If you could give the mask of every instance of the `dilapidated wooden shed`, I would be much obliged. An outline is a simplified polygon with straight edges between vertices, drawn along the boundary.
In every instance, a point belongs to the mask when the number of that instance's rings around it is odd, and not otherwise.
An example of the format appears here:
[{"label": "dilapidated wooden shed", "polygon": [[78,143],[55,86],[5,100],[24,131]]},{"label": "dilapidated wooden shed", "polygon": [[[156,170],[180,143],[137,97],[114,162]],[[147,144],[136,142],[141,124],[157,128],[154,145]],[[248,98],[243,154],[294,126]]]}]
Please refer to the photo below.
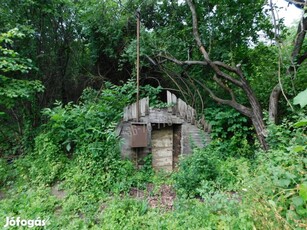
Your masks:
[{"label": "dilapidated wooden shed", "polygon": [[[198,128],[196,124],[196,110],[167,90],[167,108],[151,108],[149,98],[143,98],[138,102],[124,108],[124,114],[123,121],[118,125],[117,132],[121,139],[121,153],[123,158],[127,158],[135,161],[138,166],[142,166],[144,157],[150,153],[152,154],[152,165],[155,170],[160,170],[171,171],[175,168],[181,154],[191,154],[193,146],[198,147],[204,147],[209,140],[209,134],[203,129]],[[139,105],[139,110],[137,110],[137,104]]]}]

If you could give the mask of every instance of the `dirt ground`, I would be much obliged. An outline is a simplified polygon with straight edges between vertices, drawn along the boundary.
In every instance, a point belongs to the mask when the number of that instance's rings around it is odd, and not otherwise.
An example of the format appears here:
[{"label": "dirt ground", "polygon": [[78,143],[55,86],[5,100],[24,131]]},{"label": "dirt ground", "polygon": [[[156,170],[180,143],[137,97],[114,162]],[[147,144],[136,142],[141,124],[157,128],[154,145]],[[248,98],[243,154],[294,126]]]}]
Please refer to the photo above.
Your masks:
[{"label": "dirt ground", "polygon": [[176,197],[176,194],[173,188],[169,185],[162,185],[157,189],[156,190],[153,184],[148,184],[146,189],[145,190],[141,190],[137,188],[132,188],[130,191],[129,195],[132,197],[140,199],[145,199],[149,202],[148,203],[151,208],[156,208],[156,207],[168,210],[172,210],[173,209],[174,201]]}]

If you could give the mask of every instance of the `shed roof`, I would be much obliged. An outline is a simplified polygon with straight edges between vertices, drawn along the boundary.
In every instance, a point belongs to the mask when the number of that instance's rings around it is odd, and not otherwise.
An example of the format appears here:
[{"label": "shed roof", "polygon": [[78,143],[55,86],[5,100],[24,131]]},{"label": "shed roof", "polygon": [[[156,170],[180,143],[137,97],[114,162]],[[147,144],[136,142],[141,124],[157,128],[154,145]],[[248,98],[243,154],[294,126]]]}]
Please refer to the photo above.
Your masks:
[{"label": "shed roof", "polygon": [[[167,107],[162,109],[150,108],[149,103],[149,98],[144,98],[139,101],[139,113],[140,118],[144,117],[149,116],[149,122],[158,123],[165,123],[164,120],[168,117],[174,117],[167,122],[176,123],[182,123],[178,119],[194,124],[195,120],[196,113],[195,109],[179,98],[175,95],[168,91],[167,92]],[[137,103],[134,103],[124,108],[124,116],[123,121],[127,122],[128,121],[135,121],[137,118]],[[157,120],[160,116],[160,121],[164,121],[164,122],[160,122]]]}]

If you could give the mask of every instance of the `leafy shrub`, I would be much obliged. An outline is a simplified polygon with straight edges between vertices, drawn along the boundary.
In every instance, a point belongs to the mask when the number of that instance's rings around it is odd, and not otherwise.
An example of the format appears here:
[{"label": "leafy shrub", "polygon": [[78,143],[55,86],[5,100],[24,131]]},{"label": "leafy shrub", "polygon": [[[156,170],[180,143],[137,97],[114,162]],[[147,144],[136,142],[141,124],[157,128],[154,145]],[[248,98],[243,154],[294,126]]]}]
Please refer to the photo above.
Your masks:
[{"label": "leafy shrub", "polygon": [[233,157],[227,157],[223,156],[223,151],[222,153],[218,143],[214,142],[208,145],[205,149],[195,149],[192,155],[182,158],[179,165],[179,171],[173,175],[175,187],[180,195],[192,197],[201,196],[206,193],[211,193],[221,189],[225,191],[234,191],[240,187],[244,177],[249,176],[249,172],[251,167],[248,159],[241,157],[237,158]]},{"label": "leafy shrub", "polygon": [[224,107],[219,107],[217,108],[207,108],[205,111],[205,116],[208,121],[212,126],[211,135],[212,139],[220,143],[216,146],[220,149],[219,151],[224,153],[223,156],[241,156],[248,157],[252,156],[253,151],[252,150],[253,139],[253,135],[252,129],[247,118],[235,110]]},{"label": "leafy shrub", "polygon": [[21,187],[13,189],[8,191],[7,198],[3,200],[0,200],[0,207],[1,205],[0,213],[1,225],[4,226],[4,220],[8,217],[15,217],[19,216],[26,219],[35,219],[39,217],[42,219],[49,219],[52,215],[52,213],[57,202],[55,197],[50,196],[48,187],[43,186],[39,186],[34,188]]},{"label": "leafy shrub", "polygon": [[[118,139],[114,132],[117,124],[122,115],[123,107],[132,102],[135,91],[134,82],[130,81],[122,86],[116,86],[109,83],[105,83],[105,88],[100,92],[89,89],[85,90],[78,104],[69,103],[66,105],[57,102],[54,108],[45,109],[43,113],[48,122],[43,126],[44,130],[36,139],[35,151],[29,160],[24,161],[24,166],[20,167],[21,173],[27,179],[33,178],[33,181],[39,181],[43,183],[51,184],[59,180],[65,180],[65,188],[73,194],[78,194],[92,200],[99,200],[107,193],[113,192],[117,194],[128,191],[131,186],[139,186],[146,183],[153,172],[148,170],[148,163],[143,170],[136,172],[132,163],[133,162],[121,160]],[[156,91],[146,86],[146,90],[151,92],[151,97],[161,89]],[[28,163],[32,161],[32,166]]]},{"label": "leafy shrub", "polygon": [[14,162],[14,166],[19,176],[19,182],[23,183],[23,181],[28,181],[31,183],[36,184],[51,184],[57,180],[61,180],[61,176],[65,169],[67,162],[67,157],[61,151],[58,146],[53,143],[49,135],[43,133],[38,136],[35,141],[36,145],[33,153],[21,157]]},{"label": "leafy shrub", "polygon": [[272,213],[276,216],[276,222],[283,223],[289,226],[293,226],[291,228],[302,226],[307,226],[306,218],[307,216],[307,200],[305,195],[307,191],[305,186],[306,182],[306,176],[304,175],[306,171],[307,161],[306,157],[302,154],[285,152],[280,150],[272,150],[266,153],[260,152],[257,155],[255,163],[255,168],[251,176],[246,178],[243,184],[246,192],[242,195],[251,202],[255,201],[259,202],[266,208],[259,211],[262,213],[270,211]]},{"label": "leafy shrub", "polygon": [[240,158],[228,157],[227,159],[220,161],[220,162],[218,166],[218,173],[217,177],[215,181],[217,185],[225,191],[229,191],[231,192],[236,191],[241,188],[243,182],[246,178],[250,176],[251,164],[249,160],[245,158],[241,157]]},{"label": "leafy shrub", "polygon": [[0,157],[0,189],[3,186],[5,186],[8,180],[12,178],[13,175],[9,175],[11,174],[8,172],[12,171],[9,169],[11,168],[7,161],[8,160],[2,159]]},{"label": "leafy shrub", "polygon": [[199,188],[203,180],[211,181],[215,179],[217,175],[217,168],[218,160],[215,155],[211,154],[210,149],[206,148],[201,150],[199,149],[195,149],[192,155],[188,156],[181,160],[179,164],[179,168],[178,172],[174,174],[175,187],[178,193],[182,195],[192,197],[198,195],[197,188]]},{"label": "leafy shrub", "polygon": [[152,167],[152,154],[148,154],[143,160],[144,163],[142,167],[134,173],[132,180],[133,180],[133,184],[132,185],[138,188],[141,188],[145,189],[147,184],[153,182],[153,178],[155,173]]},{"label": "leafy shrub", "polygon": [[230,138],[236,134],[239,135],[243,136],[247,136],[248,133],[251,129],[248,123],[248,121],[246,117],[242,115],[238,112],[236,110],[224,107],[219,107],[215,108],[206,108],[205,113],[206,118],[212,126],[212,130],[211,132],[212,138],[220,138],[225,139]]},{"label": "leafy shrub", "polygon": [[[178,173],[174,175],[175,187],[180,198],[187,195],[191,197],[199,197],[204,201],[204,205],[209,211],[204,218],[212,224],[213,228],[218,226],[222,228],[228,227],[235,229],[263,228],[265,226],[270,229],[278,229],[282,228],[291,229],[305,229],[307,225],[307,179],[306,175],[307,161],[306,155],[304,150],[306,145],[306,138],[304,124],[297,122],[295,126],[292,122],[288,122],[274,128],[280,133],[274,137],[270,134],[270,143],[275,143],[270,151],[264,152],[256,150],[254,158],[250,158],[223,156],[222,148],[219,148],[220,142],[214,141],[204,149],[195,151],[194,155],[181,159]],[[228,142],[223,143],[226,147]],[[207,169],[214,174],[208,173]],[[207,226],[205,223],[201,226]]]},{"label": "leafy shrub", "polygon": [[125,199],[115,200],[111,202],[107,208],[103,211],[103,215],[101,216],[102,222],[102,226],[104,226],[104,229],[133,229],[144,228],[148,227],[148,219],[143,219],[149,209],[147,202],[127,198]]}]

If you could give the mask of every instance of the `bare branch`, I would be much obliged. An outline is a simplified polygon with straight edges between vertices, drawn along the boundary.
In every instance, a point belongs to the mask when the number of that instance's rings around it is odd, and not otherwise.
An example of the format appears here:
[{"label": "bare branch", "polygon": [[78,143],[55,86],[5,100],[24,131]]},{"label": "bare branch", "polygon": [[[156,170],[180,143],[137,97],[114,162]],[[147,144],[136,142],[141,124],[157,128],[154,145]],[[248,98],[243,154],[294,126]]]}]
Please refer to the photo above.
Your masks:
[{"label": "bare branch", "polygon": [[187,0],[187,2],[190,8],[192,14],[193,32],[194,38],[205,60],[211,67],[216,73],[218,76],[222,77],[227,80],[240,87],[242,87],[242,83],[238,80],[235,79],[229,75],[223,72],[218,68],[218,64],[222,66],[223,68],[236,72],[232,67],[226,65],[221,62],[217,62],[217,65],[216,63],[211,61],[209,57],[209,55],[201,41],[198,30],[198,25],[197,16],[196,12],[195,7],[191,0]]},{"label": "bare branch", "polygon": [[228,100],[222,99],[218,97],[214,94],[212,90],[211,90],[207,87],[204,85],[203,84],[204,89],[208,92],[211,98],[217,102],[226,105],[228,105],[234,108],[241,113],[246,116],[250,118],[252,117],[252,110],[249,108],[241,104],[240,104],[233,100]]},{"label": "bare branch", "polygon": [[181,65],[181,66],[184,65],[206,65],[209,64],[205,61],[195,61],[193,60],[189,61],[191,60],[186,61],[182,61],[172,57],[161,55],[158,56],[161,57],[173,62],[176,64]]},{"label": "bare branch", "polygon": [[204,57],[206,61],[210,63],[211,62],[208,54],[206,50],[201,41],[198,30],[198,23],[197,16],[196,12],[195,7],[191,0],[187,0],[187,2],[190,8],[192,14],[193,28],[193,32],[194,38],[198,46]]},{"label": "bare branch", "polygon": [[[237,69],[227,65],[225,63],[218,61],[215,61],[210,63],[213,63],[215,67],[215,69],[214,69],[217,74],[218,75],[236,85],[240,87],[242,86],[242,83],[238,80],[235,79],[229,75],[223,72],[217,67],[215,65],[220,66],[230,71],[235,73],[240,76],[240,74]],[[174,62],[174,63],[182,66],[185,65],[206,65],[209,63],[205,61],[182,61],[172,57],[161,55],[158,56],[164,58],[167,60]],[[211,66],[212,68],[212,65]]]},{"label": "bare branch", "polygon": [[159,67],[161,70],[163,72],[170,78],[177,87],[181,93],[184,98],[185,101],[187,101],[186,98],[186,93],[181,87],[178,83],[169,72],[164,69],[162,69],[162,66],[159,66]]},{"label": "bare branch", "polygon": [[212,99],[217,102],[221,104],[228,105],[234,108],[241,113],[246,116],[250,118],[252,117],[252,109],[249,108],[241,104],[240,104],[234,100],[227,100],[220,98],[214,94],[214,92],[208,88],[205,84],[194,78],[193,80],[197,83],[207,91]]},{"label": "bare branch", "polygon": [[236,101],[235,98],[235,96],[232,90],[225,84],[220,80],[220,78],[219,80],[215,74],[213,78],[216,83],[217,81],[217,85],[218,84],[229,93],[232,99],[232,101]]},{"label": "bare branch", "polygon": [[220,61],[214,61],[213,63],[218,66],[223,68],[227,70],[237,74],[237,69],[226,64]]},{"label": "bare branch", "polygon": [[152,64],[156,66],[157,64],[152,58],[147,55],[144,56],[152,63]]},{"label": "bare branch", "polygon": [[[218,76],[219,76],[225,79],[226,80],[227,80],[239,87],[242,88],[243,85],[242,82],[234,78],[228,74],[227,74],[222,71],[215,65],[211,65],[214,70]],[[243,76],[241,76],[236,72],[236,74],[240,76],[241,78]]]}]

